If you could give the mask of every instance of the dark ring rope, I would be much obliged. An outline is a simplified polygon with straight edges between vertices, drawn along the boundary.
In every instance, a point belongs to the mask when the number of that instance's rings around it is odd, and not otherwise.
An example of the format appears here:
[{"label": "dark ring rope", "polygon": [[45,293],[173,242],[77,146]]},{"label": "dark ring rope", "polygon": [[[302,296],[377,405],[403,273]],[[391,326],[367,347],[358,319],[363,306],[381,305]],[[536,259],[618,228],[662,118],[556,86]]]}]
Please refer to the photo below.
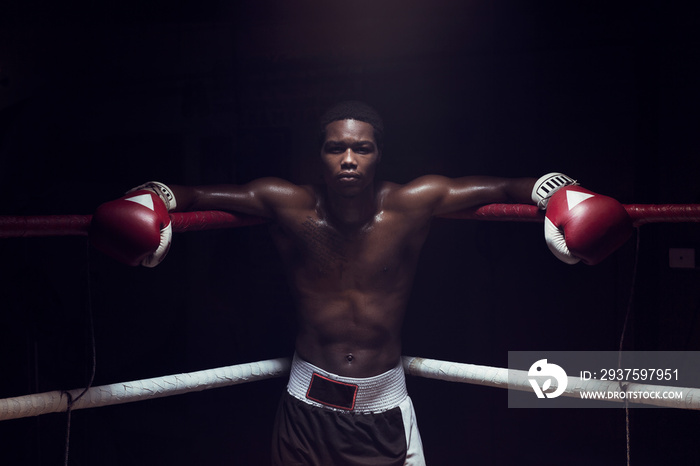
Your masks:
[{"label": "dark ring rope", "polygon": [[[88,234],[91,219],[91,215],[52,215],[48,216],[0,216],[0,238],[59,236],[84,236]],[[201,211],[170,214],[175,232],[197,231],[213,229],[242,227],[266,223],[265,219],[257,217],[218,211]],[[624,206],[636,226],[651,223],[671,223],[700,222],[700,204],[629,204]],[[442,216],[446,218],[494,221],[542,222],[545,214],[535,206],[518,204],[490,204],[478,208],[466,210]]]}]

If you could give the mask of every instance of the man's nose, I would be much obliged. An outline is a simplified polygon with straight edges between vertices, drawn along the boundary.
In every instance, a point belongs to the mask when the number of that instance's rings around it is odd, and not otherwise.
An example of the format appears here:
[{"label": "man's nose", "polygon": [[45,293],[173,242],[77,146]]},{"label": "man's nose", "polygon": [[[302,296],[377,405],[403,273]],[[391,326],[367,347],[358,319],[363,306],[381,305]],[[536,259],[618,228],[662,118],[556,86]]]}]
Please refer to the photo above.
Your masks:
[{"label": "man's nose", "polygon": [[341,166],[346,167],[344,166],[349,166],[356,167],[357,165],[356,155],[352,149],[348,148],[344,153],[342,158],[341,161]]}]

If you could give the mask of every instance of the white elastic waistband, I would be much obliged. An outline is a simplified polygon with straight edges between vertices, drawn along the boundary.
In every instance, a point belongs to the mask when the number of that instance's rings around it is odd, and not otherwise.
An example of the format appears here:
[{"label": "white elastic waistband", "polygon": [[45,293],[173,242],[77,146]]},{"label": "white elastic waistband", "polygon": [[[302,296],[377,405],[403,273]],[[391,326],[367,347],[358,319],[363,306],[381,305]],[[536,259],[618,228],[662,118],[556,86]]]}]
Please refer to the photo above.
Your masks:
[{"label": "white elastic waistband", "polygon": [[326,409],[342,411],[311,400],[306,396],[314,373],[335,381],[350,384],[355,384],[358,388],[353,413],[374,413],[388,410],[397,406],[408,397],[403,366],[400,361],[396,367],[382,374],[367,378],[357,378],[345,377],[330,373],[300,358],[295,354],[292,363],[290,377],[287,388],[289,394],[306,403]]}]

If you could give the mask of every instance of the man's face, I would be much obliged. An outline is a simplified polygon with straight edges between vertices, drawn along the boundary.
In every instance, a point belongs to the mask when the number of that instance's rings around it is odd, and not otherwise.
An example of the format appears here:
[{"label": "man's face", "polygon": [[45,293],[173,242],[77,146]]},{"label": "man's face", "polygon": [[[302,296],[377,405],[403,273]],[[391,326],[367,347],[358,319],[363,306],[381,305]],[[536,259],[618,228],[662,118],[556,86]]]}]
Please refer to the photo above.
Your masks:
[{"label": "man's face", "polygon": [[325,181],[329,189],[339,194],[349,197],[357,195],[373,183],[377,164],[379,160],[379,153],[375,140],[373,127],[368,123],[356,120],[339,120],[326,125],[326,137],[321,150],[321,157]]}]

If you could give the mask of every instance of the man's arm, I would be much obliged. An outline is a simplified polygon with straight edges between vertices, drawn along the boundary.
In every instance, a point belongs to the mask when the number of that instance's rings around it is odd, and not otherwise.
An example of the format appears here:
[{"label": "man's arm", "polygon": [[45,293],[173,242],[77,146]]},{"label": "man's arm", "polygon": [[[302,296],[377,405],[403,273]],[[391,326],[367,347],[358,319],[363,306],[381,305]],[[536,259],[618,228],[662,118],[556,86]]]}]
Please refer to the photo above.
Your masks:
[{"label": "man's arm", "polygon": [[403,189],[407,197],[414,206],[418,205],[428,209],[433,216],[446,214],[477,206],[494,203],[512,203],[533,204],[532,193],[536,178],[507,178],[480,176],[472,176],[457,178],[451,178],[435,175],[429,175],[421,177],[406,185]]},{"label": "man's arm", "polygon": [[219,185],[192,187],[175,185],[170,187],[177,202],[176,208],[170,211],[188,211],[219,210],[230,211],[269,218],[274,218],[278,208],[294,208],[310,201],[306,189],[284,180],[276,178],[261,178],[242,185]]},{"label": "man's arm", "polygon": [[172,229],[169,211],[211,210],[227,210],[274,219],[282,209],[297,209],[313,203],[313,197],[308,189],[277,178],[263,178],[244,185],[227,185],[203,187],[168,186],[158,182],[149,182],[130,191],[123,197],[99,206],[92,218],[90,233],[91,242],[99,250],[125,264],[153,267],[161,262],[168,252],[172,238]]},{"label": "man's arm", "polygon": [[545,217],[545,240],[555,256],[566,263],[573,264],[580,260],[588,264],[596,264],[613,252],[628,239],[632,231],[632,223],[623,206],[614,199],[588,191],[576,185],[574,180],[560,173],[550,173],[536,180],[532,178],[518,178],[468,177],[451,179],[439,176],[428,176],[419,178],[403,187],[405,205],[410,205],[432,215],[441,215],[472,207],[493,203],[509,203],[536,204],[539,208],[548,210]]}]

